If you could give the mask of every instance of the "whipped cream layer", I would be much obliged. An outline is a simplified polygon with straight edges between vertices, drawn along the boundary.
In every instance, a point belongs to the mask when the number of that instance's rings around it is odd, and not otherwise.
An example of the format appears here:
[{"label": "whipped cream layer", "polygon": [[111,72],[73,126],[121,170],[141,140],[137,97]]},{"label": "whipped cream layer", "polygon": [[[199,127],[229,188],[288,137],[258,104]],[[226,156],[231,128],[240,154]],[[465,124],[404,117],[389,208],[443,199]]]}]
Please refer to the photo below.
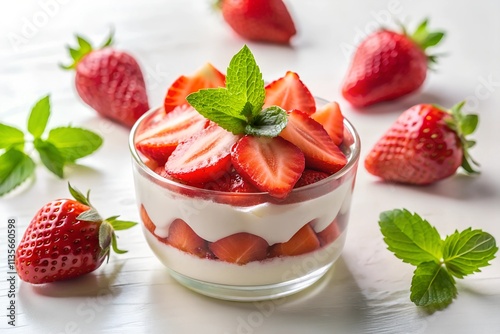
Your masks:
[{"label": "whipped cream layer", "polygon": [[135,177],[137,201],[144,206],[149,216],[156,226],[155,233],[160,237],[167,237],[170,224],[177,218],[184,220],[200,237],[208,241],[213,242],[230,235],[241,232],[248,232],[264,238],[270,245],[280,242],[286,242],[305,224],[310,223],[316,232],[320,232],[330,224],[340,212],[347,213],[349,209],[352,190],[353,175],[352,175],[333,191],[313,199],[291,204],[283,204],[265,203],[252,206],[242,207],[219,203],[206,199],[189,197],[164,188],[143,174],[135,170]]}]

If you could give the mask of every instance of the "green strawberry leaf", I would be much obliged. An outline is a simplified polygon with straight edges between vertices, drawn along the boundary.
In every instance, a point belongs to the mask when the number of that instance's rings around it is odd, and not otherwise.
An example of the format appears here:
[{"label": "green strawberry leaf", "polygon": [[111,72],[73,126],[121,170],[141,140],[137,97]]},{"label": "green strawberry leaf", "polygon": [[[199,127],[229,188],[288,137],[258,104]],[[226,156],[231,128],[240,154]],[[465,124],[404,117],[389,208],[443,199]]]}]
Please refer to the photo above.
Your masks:
[{"label": "green strawberry leaf", "polygon": [[279,135],[284,128],[286,127],[288,118],[285,110],[279,107],[275,106],[270,107],[265,109],[255,116],[252,124],[248,124],[245,129],[245,133],[250,135],[259,136],[275,137]]},{"label": "green strawberry leaf", "polygon": [[23,152],[16,149],[10,149],[0,156],[0,196],[4,195],[11,191],[28,179],[30,177],[34,175],[35,168],[35,164],[31,158]]},{"label": "green strawberry leaf", "polygon": [[0,149],[7,149],[11,147],[14,147],[22,151],[24,146],[25,140],[23,131],[15,127],[0,123]]},{"label": "green strawberry leaf", "polygon": [[250,105],[249,112],[243,112],[247,117],[251,114],[250,118],[260,113],[265,99],[265,87],[262,75],[253,55],[248,47],[245,45],[240,51],[233,56],[227,69],[226,82],[227,91],[232,95],[236,95]]},{"label": "green strawberry leaf", "polygon": [[126,250],[122,250],[118,248],[117,243],[117,238],[115,233],[112,234],[112,239],[111,239],[113,251],[118,254],[123,254],[129,252]]},{"label": "green strawberry leaf", "polygon": [[87,195],[88,196],[83,195],[83,193],[76,188],[71,186],[71,185],[68,181],[68,188],[70,193],[73,197],[76,200],[80,203],[92,207],[92,206],[90,203],[89,197],[90,195],[90,190],[88,190]]},{"label": "green strawberry leaf", "polygon": [[397,209],[396,210],[381,212],[379,219],[379,224],[386,243],[389,250],[393,252],[395,256],[408,263],[415,265],[419,265],[420,263],[432,261],[438,263],[442,257],[442,241],[437,230],[426,221],[416,214],[412,214],[406,209],[401,210]]},{"label": "green strawberry leaf", "polygon": [[47,169],[60,178],[64,178],[64,171],[63,171],[65,163],[66,162],[63,156],[59,151],[56,146],[49,142],[39,139],[35,139],[34,144],[35,149],[38,151],[41,160]]},{"label": "green strawberry leaf", "polygon": [[114,236],[114,232],[113,228],[108,222],[104,221],[100,224],[98,237],[99,241],[99,245],[101,249],[101,253],[100,256],[104,256],[107,255],[109,261],[109,251],[113,236]]},{"label": "green strawberry leaf", "polygon": [[66,161],[72,162],[89,155],[98,149],[102,145],[103,140],[100,136],[93,132],[85,129],[67,126],[69,127],[60,127],[50,130],[47,139],[47,141],[53,144],[58,150]]},{"label": "green strawberry leaf", "polygon": [[92,208],[88,210],[83,212],[77,216],[78,221],[79,220],[93,222],[100,222],[104,220],[102,218],[96,209]]},{"label": "green strawberry leaf", "polygon": [[114,219],[116,220],[110,221],[108,220],[116,231],[129,229],[130,228],[138,224],[136,223],[138,222],[120,220]]},{"label": "green strawberry leaf", "polygon": [[28,119],[28,123],[27,127],[28,131],[32,134],[34,138],[40,138],[43,133],[44,132],[50,116],[50,99],[49,94],[38,101],[32,109],[30,115]]},{"label": "green strawberry leaf", "polygon": [[[94,47],[83,37],[79,35],[75,35],[78,44],[78,48],[67,47],[73,62],[68,65],[58,64],[62,69],[69,70],[75,69],[77,65],[81,60],[84,56],[88,54],[94,50]],[[106,47],[112,45],[113,41],[114,33],[114,29],[112,28],[109,35],[104,43],[97,49],[101,49]]]},{"label": "green strawberry leaf", "polygon": [[411,284],[411,292],[410,299],[418,306],[438,308],[443,308],[450,304],[457,295],[457,290],[454,279],[443,266],[435,262],[431,261],[432,262],[424,262],[418,265],[415,271]]},{"label": "green strawberry leaf", "polygon": [[460,278],[475,272],[480,272],[479,268],[489,265],[489,261],[495,258],[495,254],[498,249],[496,245],[495,240],[491,235],[480,230],[473,230],[469,228],[459,233],[457,231],[445,239],[444,243],[443,258],[447,268],[455,277]]}]

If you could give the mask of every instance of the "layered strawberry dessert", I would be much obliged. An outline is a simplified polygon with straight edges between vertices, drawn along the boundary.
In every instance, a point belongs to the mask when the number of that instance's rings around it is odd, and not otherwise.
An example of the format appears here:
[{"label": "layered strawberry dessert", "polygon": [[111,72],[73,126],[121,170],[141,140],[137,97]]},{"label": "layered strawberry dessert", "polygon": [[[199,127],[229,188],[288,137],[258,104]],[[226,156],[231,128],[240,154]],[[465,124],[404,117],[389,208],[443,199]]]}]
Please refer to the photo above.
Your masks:
[{"label": "layered strawberry dessert", "polygon": [[[359,154],[359,140],[354,129],[343,116],[337,103],[316,100],[295,72],[287,72],[285,76],[265,85],[260,71],[250,50],[245,46],[233,57],[225,75],[208,63],[192,76],[181,76],[169,87],[163,106],[148,112],[137,122],[132,131],[130,144],[134,160],[134,173],[137,196],[146,239],[155,254],[172,271],[173,276],[188,286],[208,284],[227,290],[267,287],[275,289],[268,296],[277,296],[306,287],[321,277],[340,255],[345,241],[347,223]],[[219,298],[235,299],[219,291]]]}]

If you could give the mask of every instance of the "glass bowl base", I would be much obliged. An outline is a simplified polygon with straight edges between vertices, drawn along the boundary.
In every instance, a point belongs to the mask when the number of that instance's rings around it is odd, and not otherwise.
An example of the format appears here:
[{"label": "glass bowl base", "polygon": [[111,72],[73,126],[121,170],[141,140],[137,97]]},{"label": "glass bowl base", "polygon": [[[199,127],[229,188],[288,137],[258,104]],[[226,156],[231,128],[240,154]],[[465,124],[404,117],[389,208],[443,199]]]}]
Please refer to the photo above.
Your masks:
[{"label": "glass bowl base", "polygon": [[249,302],[266,300],[279,298],[291,295],[303,290],[309,287],[323,277],[333,264],[328,264],[304,276],[288,281],[274,284],[262,285],[229,285],[207,282],[191,278],[170,269],[169,270],[170,275],[177,281],[184,286],[200,294],[214,298],[231,301]]}]

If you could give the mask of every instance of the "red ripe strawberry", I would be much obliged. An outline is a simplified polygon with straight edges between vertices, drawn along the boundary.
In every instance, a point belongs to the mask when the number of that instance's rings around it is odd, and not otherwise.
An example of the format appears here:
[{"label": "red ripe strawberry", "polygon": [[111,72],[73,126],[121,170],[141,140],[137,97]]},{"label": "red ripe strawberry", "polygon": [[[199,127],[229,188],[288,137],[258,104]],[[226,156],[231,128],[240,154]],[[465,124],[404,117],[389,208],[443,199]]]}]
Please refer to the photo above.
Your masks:
[{"label": "red ripe strawberry", "polygon": [[245,264],[252,261],[259,261],[264,259],[267,257],[268,247],[269,246],[266,240],[256,235],[244,232],[234,234],[211,243],[209,247],[215,256],[220,260],[241,265]]},{"label": "red ripe strawberry", "polygon": [[288,44],[290,40],[296,33],[296,29],[292,18],[286,6],[282,0],[219,0],[219,7],[221,8],[223,17],[228,24],[237,34],[246,39],[256,41],[284,44]]},{"label": "red ripe strawberry", "polygon": [[197,185],[215,180],[231,170],[231,148],[237,141],[240,137],[225,130],[214,123],[208,127],[177,146],[166,163],[165,168],[166,172],[171,176],[192,185]]},{"label": "red ripe strawberry", "polygon": [[299,110],[294,110],[288,114],[288,122],[286,126],[280,134],[281,137],[294,144],[303,152],[306,160],[306,167],[329,173],[335,173],[347,164],[347,159],[343,153],[333,141],[321,124],[320,124]]},{"label": "red ripe strawberry", "polygon": [[444,32],[429,32],[427,28],[427,20],[424,20],[413,35],[386,30],[380,30],[370,35],[358,46],[342,87],[342,93],[345,99],[356,107],[364,107],[378,102],[392,100],[413,92],[419,88],[425,80],[429,63],[435,62],[436,57],[425,53],[427,48],[437,45],[444,36]]},{"label": "red ripe strawberry", "polygon": [[288,111],[295,109],[297,109],[309,115],[313,114],[316,109],[316,103],[313,96],[309,90],[300,79],[297,73],[288,71],[285,76],[272,82],[265,87],[266,93],[264,107],[268,107],[274,105],[279,106]]},{"label": "red ripe strawberry", "polygon": [[343,133],[344,129],[343,122],[344,118],[342,114],[339,106],[337,102],[329,102],[314,112],[310,117],[319,123],[320,123],[332,139],[334,143],[338,146],[342,143],[343,139]]},{"label": "red ripe strawberry", "polygon": [[291,239],[286,242],[280,243],[275,244],[271,246],[270,251],[270,257],[283,256],[294,256],[303,254],[308,253],[317,249],[320,248],[320,243],[314,231],[310,225],[306,224],[297,232],[293,235]]},{"label": "red ripe strawberry", "polygon": [[303,187],[304,186],[315,183],[321,180],[330,176],[330,174],[323,172],[310,169],[305,169],[302,174],[300,178],[295,185],[295,188]]},{"label": "red ripe strawberry", "polygon": [[164,102],[164,108],[167,113],[173,110],[178,106],[184,105],[188,105],[186,98],[189,94],[205,88],[210,88],[225,87],[225,75],[220,72],[210,63],[206,63],[203,67],[198,70],[193,76],[180,76],[168,89]]},{"label": "red ripe strawberry", "polygon": [[477,115],[471,114],[466,115],[462,114],[461,109],[464,103],[460,103],[448,111],[442,109],[436,106],[427,104],[419,104],[403,112],[397,120],[374,146],[365,159],[365,167],[367,171],[388,181],[420,185],[430,184],[455,174],[456,170],[461,166],[469,173],[476,173],[470,164],[479,165],[468,155],[468,149],[476,143],[468,140],[464,136],[471,134],[475,130],[478,120]]},{"label": "red ripe strawberry", "polygon": [[231,151],[231,159],[234,167],[244,178],[248,180],[257,188],[262,191],[267,192],[272,196],[279,198],[286,197],[302,174],[305,166],[304,154],[294,145],[279,137],[256,137],[247,135],[240,139],[234,146]]},{"label": "red ripe strawberry", "polygon": [[209,121],[197,112],[196,110],[189,106],[180,106],[169,113],[164,115],[160,120],[155,120],[154,124],[143,132],[139,134],[136,140],[136,148],[146,157],[155,161],[160,165],[164,165],[171,154],[180,143],[188,139],[202,130],[208,125]]},{"label": "red ripe strawberry", "polygon": [[329,244],[335,240],[336,240],[339,235],[340,235],[340,231],[336,220],[334,220],[334,221],[321,231],[317,233],[318,240],[320,241],[321,246],[324,246]]},{"label": "red ripe strawberry", "polygon": [[76,69],[75,83],[76,90],[83,101],[103,116],[128,127],[132,126],[139,117],[149,109],[146,87],[142,72],[138,63],[130,54],[111,48],[112,40],[112,34],[100,49],[95,49],[85,40],[77,35],[79,49],[68,48],[74,63],[68,66],[61,66],[65,69]]},{"label": "red ripe strawberry", "polygon": [[41,208],[29,224],[16,250],[16,258],[15,262],[17,273],[22,280],[33,284],[46,283],[74,278],[96,270],[110,254],[111,246],[116,253],[122,253],[126,252],[117,248],[115,230],[125,230],[135,225],[137,223],[117,220],[117,216],[104,220],[90,204],[88,196],[86,197],[78,191],[69,186],[70,192],[76,199],[59,199],[48,203]]},{"label": "red ripe strawberry", "polygon": [[195,233],[191,227],[187,223],[181,219],[175,219],[171,224],[169,228],[169,234],[167,238],[168,243],[172,246],[178,249],[192,254],[202,258],[207,256],[208,249],[207,242]]}]

